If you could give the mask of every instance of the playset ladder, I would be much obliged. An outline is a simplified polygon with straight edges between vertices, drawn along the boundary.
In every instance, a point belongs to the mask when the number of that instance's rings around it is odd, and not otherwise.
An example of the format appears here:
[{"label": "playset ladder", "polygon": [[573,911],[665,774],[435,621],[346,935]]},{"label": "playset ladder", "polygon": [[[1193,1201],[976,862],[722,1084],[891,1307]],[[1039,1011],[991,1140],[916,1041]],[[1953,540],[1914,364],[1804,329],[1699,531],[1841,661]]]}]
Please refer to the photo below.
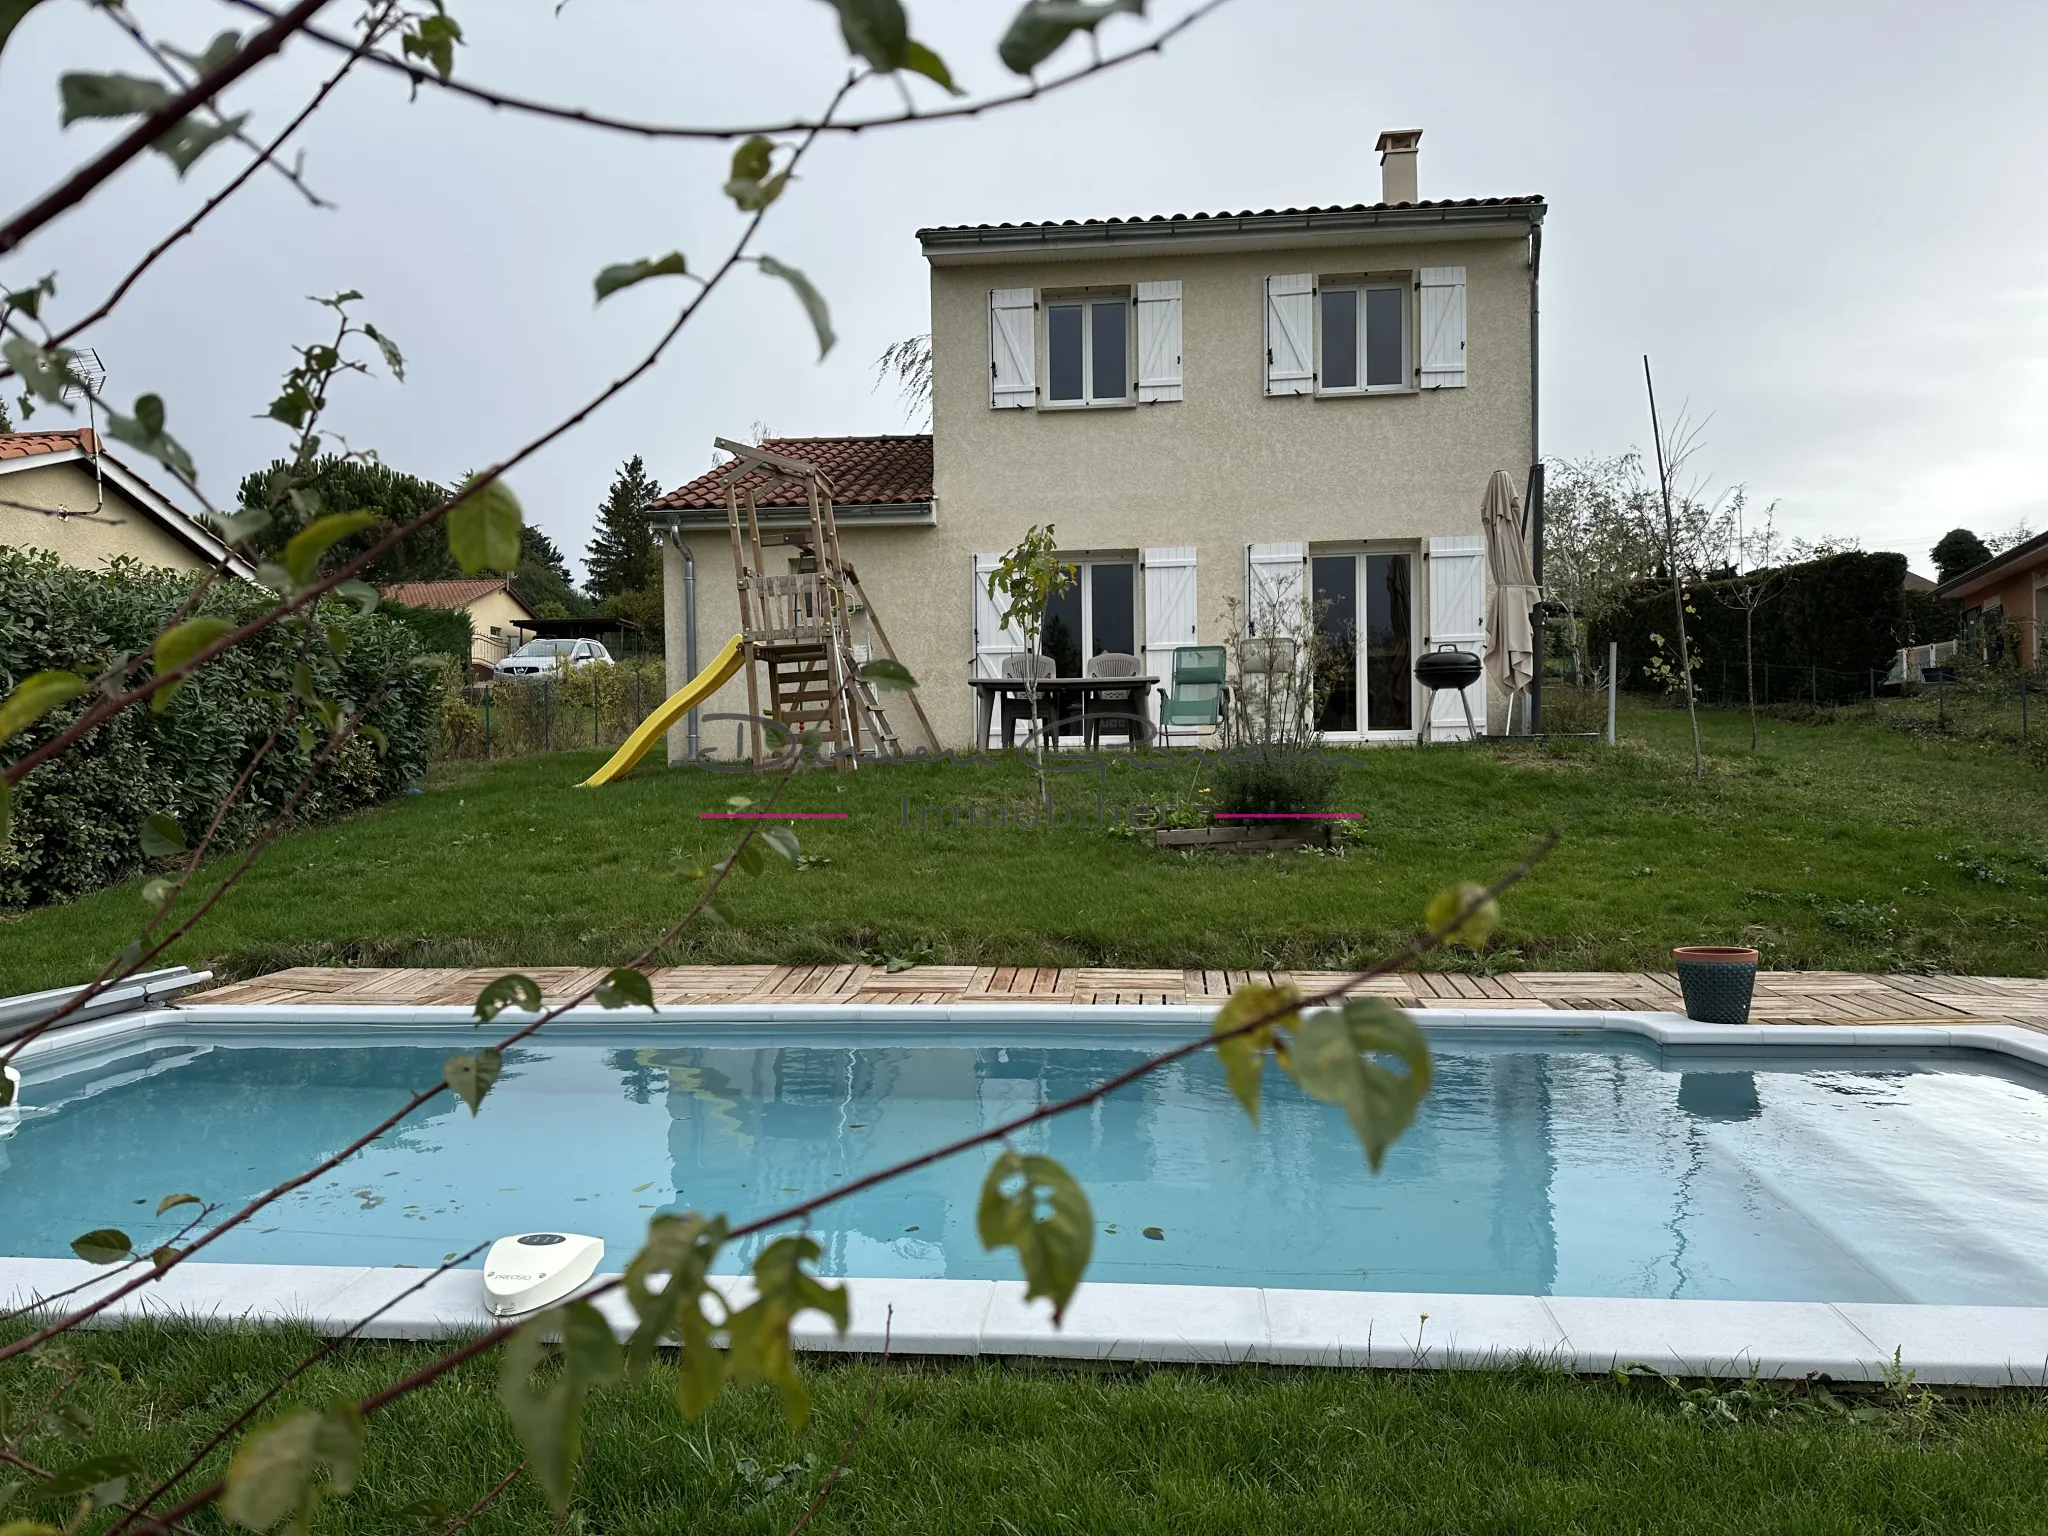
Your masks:
[{"label": "playset ladder", "polygon": [[[819,757],[841,771],[858,767],[864,728],[876,759],[905,755],[875,686],[861,678],[851,619],[857,606],[865,612],[884,657],[897,660],[870,599],[840,554],[829,479],[817,467],[763,448],[716,439],[717,446],[735,456],[723,475],[738,596],[750,715],[764,714],[757,665],[767,668],[767,718],[816,746]],[[763,541],[755,486],[741,492],[739,482],[751,474],[762,474],[770,485],[792,481],[804,486],[809,514],[809,531],[784,533]],[[763,542],[802,550],[814,568],[773,576],[765,571]],[[758,765],[765,760],[763,728],[751,727],[751,758]],[[937,741],[913,689],[909,701],[934,751]]]}]

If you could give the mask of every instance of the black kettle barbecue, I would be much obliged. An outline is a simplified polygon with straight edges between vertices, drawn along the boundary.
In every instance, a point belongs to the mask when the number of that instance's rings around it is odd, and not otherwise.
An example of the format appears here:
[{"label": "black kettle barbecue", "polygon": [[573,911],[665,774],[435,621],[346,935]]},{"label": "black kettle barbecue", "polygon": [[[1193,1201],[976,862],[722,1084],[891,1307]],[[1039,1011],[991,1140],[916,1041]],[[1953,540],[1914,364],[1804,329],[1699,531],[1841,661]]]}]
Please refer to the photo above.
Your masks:
[{"label": "black kettle barbecue", "polygon": [[1471,736],[1476,739],[1480,733],[1476,729],[1465,690],[1478,681],[1483,673],[1483,663],[1477,654],[1446,644],[1433,651],[1426,652],[1417,659],[1414,669],[1415,680],[1430,691],[1431,717],[1437,691],[1447,688],[1457,691]]}]

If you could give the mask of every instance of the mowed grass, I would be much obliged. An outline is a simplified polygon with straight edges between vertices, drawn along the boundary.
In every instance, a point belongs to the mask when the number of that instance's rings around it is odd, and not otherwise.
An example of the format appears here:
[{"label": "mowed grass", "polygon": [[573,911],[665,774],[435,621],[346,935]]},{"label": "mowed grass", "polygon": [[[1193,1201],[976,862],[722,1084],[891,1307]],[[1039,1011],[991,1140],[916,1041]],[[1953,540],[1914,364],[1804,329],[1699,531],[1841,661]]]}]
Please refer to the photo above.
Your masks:
[{"label": "mowed grass", "polygon": [[[1742,1533],[1991,1532],[2039,1530],[2048,1489],[2048,1407],[2037,1392],[1914,1404],[1884,1392],[1820,1406],[1812,1394],[1719,1392],[1734,1417],[1686,1412],[1682,1392],[1658,1380],[1586,1381],[1536,1370],[1444,1374],[1173,1368],[1092,1371],[1013,1364],[891,1361],[847,1475],[806,1529],[817,1532],[1020,1533],[1490,1533]],[[585,1467],[567,1528],[616,1536],[786,1532],[797,1522],[843,1451],[874,1389],[874,1361],[807,1359],[804,1368],[817,1408],[806,1431],[789,1430],[770,1391],[732,1392],[695,1424],[677,1414],[665,1366],[639,1384],[602,1390],[588,1407]],[[56,1468],[90,1451],[129,1449],[161,1477],[317,1343],[299,1334],[142,1325],[73,1336],[68,1349],[120,1373],[87,1372],[76,1393],[96,1427],[84,1447],[43,1431],[20,1447],[29,1461]],[[354,1494],[327,1505],[316,1527],[324,1533],[438,1531],[429,1501],[464,1510],[522,1458],[496,1397],[495,1358],[474,1362],[371,1420],[365,1475]],[[427,1345],[354,1343],[312,1370],[282,1400],[316,1405],[365,1395],[431,1358]],[[525,1475],[467,1529],[480,1534],[561,1530]],[[57,1385],[53,1373],[18,1363],[0,1377],[18,1422]],[[192,1528],[227,1529],[207,1513]]]},{"label": "mowed grass", "polygon": [[[846,813],[846,819],[795,823],[810,865],[727,882],[724,923],[704,921],[661,954],[663,961],[824,962],[886,954],[982,964],[1337,968],[1373,956],[1413,929],[1431,892],[1454,880],[1490,878],[1515,864],[1547,829],[1565,840],[1506,904],[1506,921],[1489,954],[1433,962],[1500,969],[1668,969],[1674,944],[1754,942],[1769,966],[2040,975],[2048,971],[2048,779],[2020,754],[1894,732],[1849,715],[1828,726],[1767,720],[1755,754],[1741,715],[1707,714],[1708,776],[1694,779],[1683,712],[1633,707],[1622,716],[1622,744],[1489,745],[1349,752],[1339,804],[1363,815],[1341,857],[1171,854],[1097,829],[1006,830],[938,824],[937,807],[1032,807],[1036,788],[1026,760],[801,773],[784,792],[782,809]],[[618,964],[656,938],[695,897],[689,871],[710,866],[738,836],[738,823],[699,819],[737,793],[765,795],[768,783],[749,774],[652,766],[604,790],[572,787],[599,763],[595,752],[438,769],[422,795],[283,839],[169,959],[239,977],[290,964],[449,965]],[[133,883],[62,907],[0,915],[0,993],[65,984],[94,973],[134,932],[144,912]],[[1186,756],[1056,770],[1052,801],[1070,814],[1194,794],[1197,769]]]}]

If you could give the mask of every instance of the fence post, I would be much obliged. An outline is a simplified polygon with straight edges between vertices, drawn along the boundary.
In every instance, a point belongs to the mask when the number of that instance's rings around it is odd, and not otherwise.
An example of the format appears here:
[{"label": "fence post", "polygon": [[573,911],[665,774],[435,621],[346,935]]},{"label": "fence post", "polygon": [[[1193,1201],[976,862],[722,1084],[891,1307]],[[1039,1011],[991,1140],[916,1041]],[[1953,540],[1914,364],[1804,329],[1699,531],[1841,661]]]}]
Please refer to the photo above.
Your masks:
[{"label": "fence post", "polygon": [[1815,710],[1819,707],[1817,673],[1817,664],[1810,664],[1810,684],[1811,702]]},{"label": "fence post", "polygon": [[551,751],[551,679],[544,677],[542,681],[543,697],[543,751]]},{"label": "fence post", "polygon": [[593,723],[593,748],[600,746],[599,735],[599,685],[594,670],[591,674],[592,680]]},{"label": "fence post", "polygon": [[1936,684],[1938,708],[1938,729],[1945,730],[1946,726],[1945,709],[1945,681],[1938,678]]},{"label": "fence post", "polygon": [[1770,665],[1767,660],[1763,665],[1763,697],[1762,702],[1767,706],[1770,701]]},{"label": "fence post", "polygon": [[2028,674],[2023,670],[2020,675],[2020,687],[2022,742],[2023,747],[2030,744]]},{"label": "fence post", "polygon": [[486,685],[483,702],[484,708],[484,758],[489,761],[492,754],[492,693],[490,685]]},{"label": "fence post", "polygon": [[1869,700],[1872,714],[1875,715],[1877,698],[1875,672],[1874,668],[1869,670]]},{"label": "fence post", "polygon": [[1618,642],[1610,641],[1608,671],[1609,675],[1606,742],[1610,746],[1616,745],[1616,697],[1618,681]]}]

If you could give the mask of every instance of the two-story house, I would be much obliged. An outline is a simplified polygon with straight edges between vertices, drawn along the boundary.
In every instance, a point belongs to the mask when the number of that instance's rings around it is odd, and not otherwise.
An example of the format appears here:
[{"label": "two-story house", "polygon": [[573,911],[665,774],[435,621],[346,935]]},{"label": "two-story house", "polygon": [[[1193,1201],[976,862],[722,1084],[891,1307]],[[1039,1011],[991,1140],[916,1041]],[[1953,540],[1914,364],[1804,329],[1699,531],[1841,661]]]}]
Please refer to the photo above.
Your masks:
[{"label": "two-story house", "polygon": [[[1414,739],[1429,701],[1412,680],[1416,654],[1435,645],[1482,650],[1487,587],[1479,505],[1493,471],[1506,470],[1520,488],[1537,456],[1537,275],[1544,202],[1536,196],[1429,202],[1416,196],[1417,131],[1382,134],[1383,201],[1350,207],[931,228],[918,232],[931,275],[933,436],[778,440],[769,446],[825,465],[838,487],[842,544],[875,602],[943,743],[963,747],[973,737],[971,675],[995,675],[1023,641],[999,625],[986,574],[1030,525],[1052,525],[1080,580],[1051,617],[1043,647],[1067,668],[1105,651],[1132,652],[1164,678],[1175,646],[1223,641],[1232,623],[1306,601],[1329,635],[1356,651],[1320,721],[1332,741]],[[667,543],[671,679],[684,681],[684,566],[693,567],[696,621],[709,653],[737,624],[721,489],[713,472],[654,503]],[[763,502],[766,521],[799,521],[799,497],[789,488]],[[1465,734],[1458,697],[1436,700],[1435,734]],[[707,708],[741,709],[737,682]]]}]

